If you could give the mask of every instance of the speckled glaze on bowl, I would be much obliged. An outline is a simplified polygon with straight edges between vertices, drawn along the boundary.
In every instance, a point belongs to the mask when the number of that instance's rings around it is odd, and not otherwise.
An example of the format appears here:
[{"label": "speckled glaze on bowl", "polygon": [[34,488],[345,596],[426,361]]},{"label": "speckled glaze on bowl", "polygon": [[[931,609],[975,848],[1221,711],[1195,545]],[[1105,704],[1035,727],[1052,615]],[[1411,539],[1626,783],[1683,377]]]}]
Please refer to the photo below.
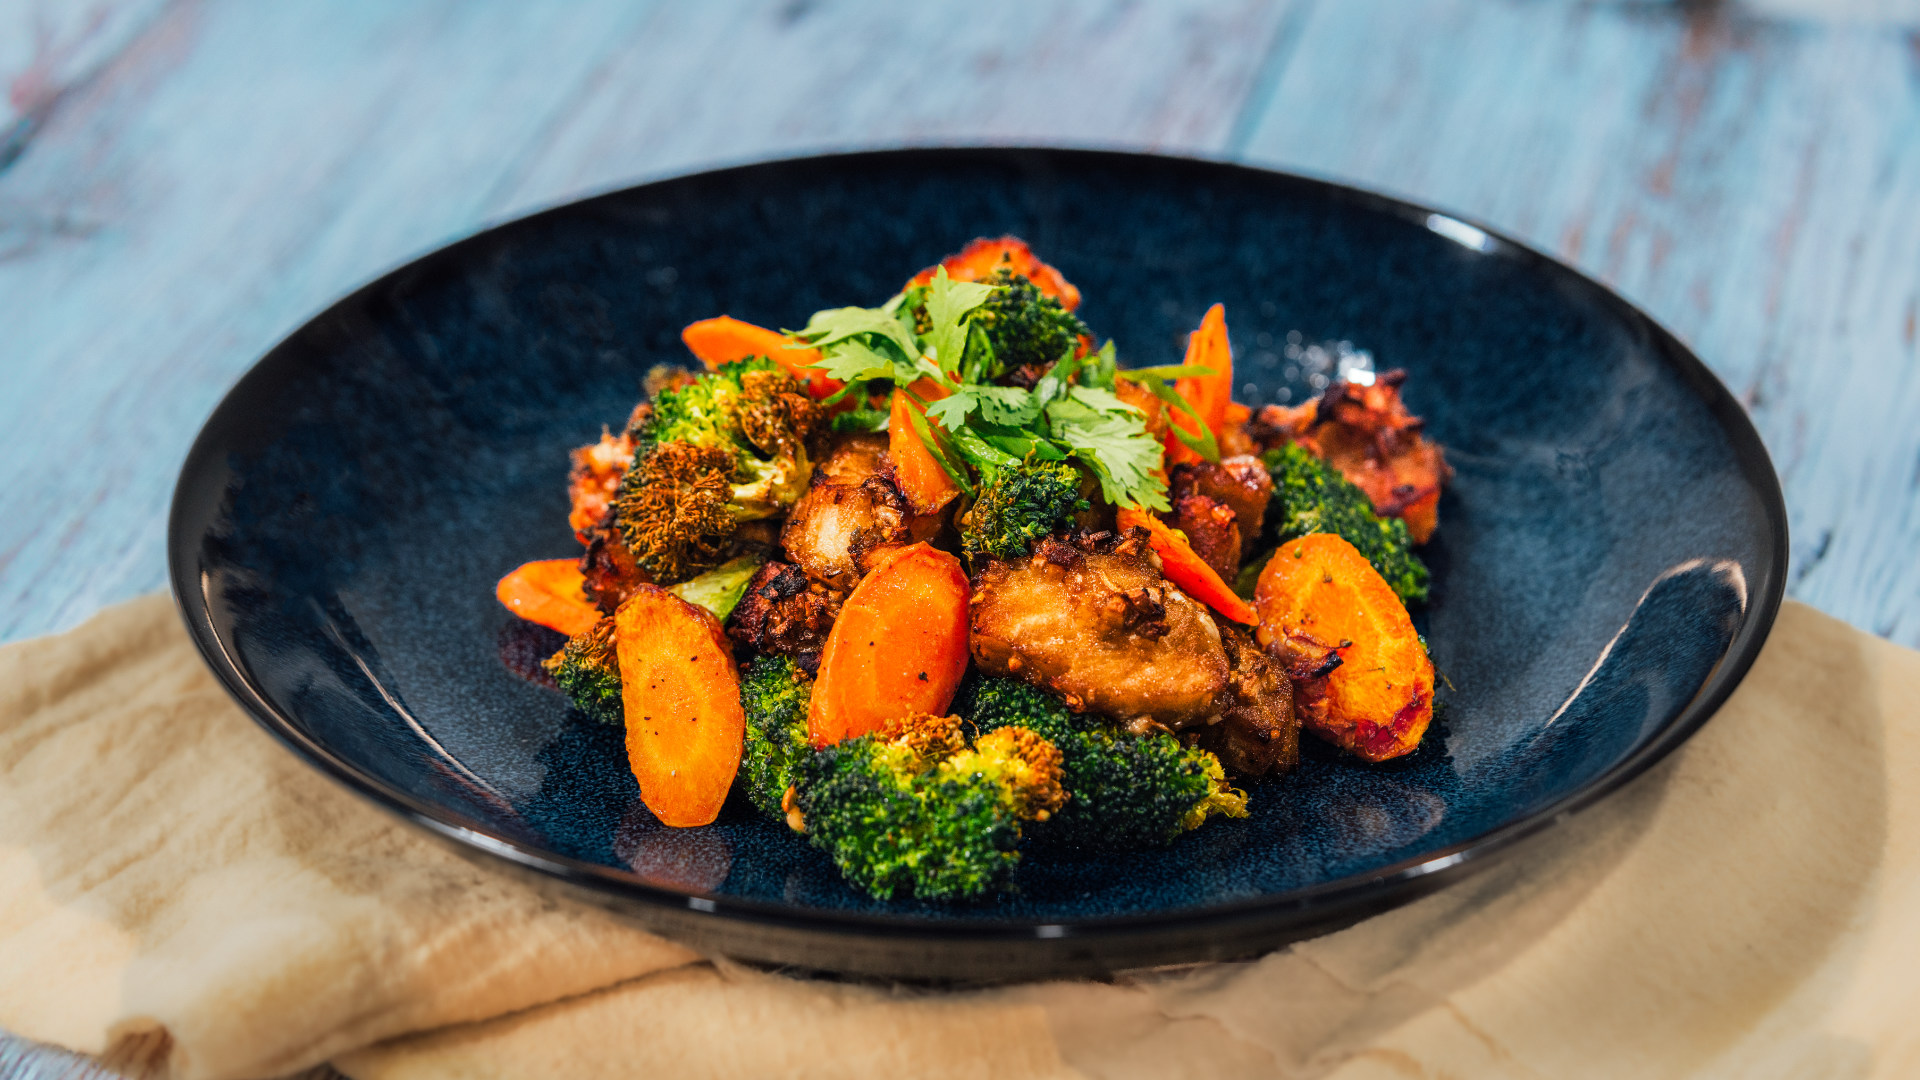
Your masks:
[{"label": "speckled glaze on bowl", "polygon": [[[1787,549],[1783,499],[1761,442],[1726,389],[1674,338],[1604,288],[1547,258],[1450,216],[1327,183],[1216,163],[1097,152],[971,149],[886,152],[769,163],[652,183],[547,211],[451,245],[356,291],[288,338],[241,380],[211,418],[185,463],[170,522],[171,578],[187,624],[214,671],[263,726],[326,774],[445,838],[558,881],[702,947],[764,962],[936,979],[1013,977],[1230,957],[1351,922],[1456,878],[1646,769],[1705,721],[1750,666],[1778,609]],[[1253,816],[1211,824],[1164,850],[1121,856],[1028,858],[1011,896],[974,907],[875,902],[845,887],[825,857],[737,800],[709,828],[666,830],[641,806],[619,733],[579,718],[559,696],[513,677],[499,656],[511,619],[491,597],[494,580],[519,562],[577,551],[565,522],[567,451],[624,419],[651,364],[686,361],[677,333],[689,321],[723,312],[769,326],[794,326],[819,307],[875,302],[968,238],[1012,232],[1027,238],[1085,292],[1084,318],[1134,365],[1174,362],[1207,304],[1225,301],[1246,400],[1299,399],[1281,343],[1344,340],[1411,374],[1405,394],[1457,468],[1432,545],[1433,599],[1418,616],[1448,683],[1446,718],[1411,759],[1374,768],[1311,747],[1296,775],[1252,786]]]}]

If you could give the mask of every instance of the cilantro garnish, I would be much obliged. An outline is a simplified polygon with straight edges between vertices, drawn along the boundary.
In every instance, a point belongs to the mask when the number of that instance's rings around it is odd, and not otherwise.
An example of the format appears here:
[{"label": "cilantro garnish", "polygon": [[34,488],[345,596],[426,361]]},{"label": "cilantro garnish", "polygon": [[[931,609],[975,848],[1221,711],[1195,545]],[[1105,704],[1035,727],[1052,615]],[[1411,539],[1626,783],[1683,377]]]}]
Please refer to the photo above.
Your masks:
[{"label": "cilantro garnish", "polygon": [[[983,374],[995,370],[992,343],[971,317],[1002,285],[952,281],[942,266],[928,285],[901,293],[876,308],[841,308],[817,312],[795,337],[824,355],[816,366],[847,385],[831,402],[851,394],[859,403],[928,378],[947,393],[930,401],[907,389],[926,411],[907,410],[915,433],[963,491],[973,492],[977,477],[990,481],[1001,471],[1026,460],[1077,460],[1093,474],[1109,504],[1168,510],[1162,446],[1146,429],[1146,415],[1114,394],[1115,378],[1134,380],[1188,415],[1198,415],[1165,380],[1197,372],[1182,368],[1118,369],[1112,342],[1083,358],[1070,349],[1029,389],[983,382]],[[876,431],[887,427],[888,411],[861,407],[835,417],[835,429]],[[1219,458],[1211,433],[1197,439],[1175,429],[1185,443],[1213,461]]]}]

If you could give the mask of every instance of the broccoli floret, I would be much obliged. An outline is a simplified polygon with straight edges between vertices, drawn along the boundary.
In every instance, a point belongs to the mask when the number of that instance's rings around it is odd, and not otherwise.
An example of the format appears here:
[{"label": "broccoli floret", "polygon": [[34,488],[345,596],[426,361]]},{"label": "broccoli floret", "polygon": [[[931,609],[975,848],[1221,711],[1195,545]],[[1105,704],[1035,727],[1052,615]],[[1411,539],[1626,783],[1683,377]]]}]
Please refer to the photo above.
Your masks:
[{"label": "broccoli floret", "polygon": [[1412,541],[1405,522],[1398,518],[1383,518],[1375,514],[1368,496],[1330,465],[1295,443],[1268,451],[1262,458],[1273,477],[1278,539],[1280,544],[1311,533],[1334,533],[1351,543],[1371,564],[1404,603],[1424,601],[1428,595],[1429,568],[1411,551]]},{"label": "broccoli floret", "polygon": [[747,795],[755,807],[777,820],[787,817],[782,801],[794,781],[794,769],[813,754],[806,725],[813,680],[787,656],[761,655],[748,666],[741,676],[741,699],[747,723],[741,773]]},{"label": "broccoli floret", "polygon": [[676,442],[726,453],[730,461],[729,510],[742,521],[770,517],[790,509],[807,487],[812,469],[804,443],[821,420],[821,411],[795,379],[772,360],[758,357],[726,364],[683,385],[661,388],[637,434],[634,466],[662,445]]},{"label": "broccoli floret", "polygon": [[1006,727],[980,738],[969,749],[960,718],[921,715],[894,722],[881,732],[847,740],[812,755],[798,768],[797,800],[800,822],[813,844],[829,854],[849,883],[882,900],[908,894],[922,900],[951,901],[980,898],[1004,886],[1018,862],[1022,821],[1047,819],[1068,800],[1061,783],[1061,753],[1046,740],[1023,728]]},{"label": "broccoli floret", "polygon": [[1060,812],[1033,830],[1034,841],[1100,850],[1114,850],[1165,845],[1213,815],[1245,817],[1248,797],[1227,783],[1223,766],[1211,751],[1184,747],[1168,732],[1134,735],[1115,729],[1097,717],[1073,713],[1055,696],[1019,680],[984,677],[967,686],[956,706],[983,734],[1015,723],[1051,740],[1063,756],[1063,782],[1072,798]]},{"label": "broccoli floret", "polygon": [[971,561],[986,557],[1011,560],[1027,555],[1031,542],[1069,525],[1075,512],[1089,508],[1089,502],[1081,497],[1081,474],[1072,464],[1062,461],[1050,462],[1030,461],[1001,471],[986,484],[964,521],[961,538],[964,551]]},{"label": "broccoli floret", "polygon": [[993,361],[983,375],[991,380],[1029,366],[1037,373],[1077,347],[1082,337],[1091,335],[1087,326],[1056,299],[1041,292],[1027,277],[1016,274],[1003,265],[984,280],[999,287],[970,317],[971,322],[982,329],[992,347]]},{"label": "broccoli floret", "polygon": [[615,520],[637,565],[659,584],[678,584],[719,565],[741,520],[729,508],[733,460],[727,450],[678,441],[655,443],[644,456],[637,455],[614,502]]},{"label": "broccoli floret", "polygon": [[624,724],[622,689],[614,640],[614,618],[604,617],[588,630],[568,640],[565,646],[541,664],[579,711],[596,721],[617,726]]}]

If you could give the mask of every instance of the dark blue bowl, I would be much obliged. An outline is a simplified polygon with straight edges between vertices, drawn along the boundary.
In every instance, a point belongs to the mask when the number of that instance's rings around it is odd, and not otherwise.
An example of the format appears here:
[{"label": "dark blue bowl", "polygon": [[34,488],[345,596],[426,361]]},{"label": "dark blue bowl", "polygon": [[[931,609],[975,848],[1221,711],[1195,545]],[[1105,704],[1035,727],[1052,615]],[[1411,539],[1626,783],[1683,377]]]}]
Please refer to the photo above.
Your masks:
[{"label": "dark blue bowl", "polygon": [[[557,208],[456,243],[353,293],[276,347],[229,393],[192,448],[176,492],[170,531],[171,579],[189,628],[216,674],[265,728],[330,776],[432,831],[576,886],[668,933],[745,959],[927,978],[1015,976],[1229,957],[1341,925],[1443,884],[1625,782],[1679,744],[1723,702],[1760,649],[1781,600],[1787,543],[1782,495],[1760,440],[1727,390],[1669,334],[1603,287],[1532,251],[1448,216],[1336,185],[1222,164],[1110,153],[975,149],[876,153],[762,164],[646,185]],[[501,662],[518,644],[491,587],[513,565],[578,550],[565,524],[567,451],[625,418],[650,364],[684,361],[680,327],[722,312],[771,326],[794,326],[821,307],[872,302],[974,235],[1021,234],[1085,291],[1084,317],[1134,365],[1174,362],[1207,305],[1224,300],[1248,400],[1305,394],[1285,341],[1347,341],[1411,375],[1405,395],[1458,468],[1428,554],[1436,584],[1421,619],[1445,682],[1446,716],[1411,759],[1373,767],[1311,748],[1294,776],[1255,785],[1250,819],[1212,823],[1165,850],[1121,856],[1027,858],[1014,897],[972,907],[875,902],[849,889],[821,854],[739,802],[705,829],[663,829],[640,804],[618,732],[589,723]]]}]

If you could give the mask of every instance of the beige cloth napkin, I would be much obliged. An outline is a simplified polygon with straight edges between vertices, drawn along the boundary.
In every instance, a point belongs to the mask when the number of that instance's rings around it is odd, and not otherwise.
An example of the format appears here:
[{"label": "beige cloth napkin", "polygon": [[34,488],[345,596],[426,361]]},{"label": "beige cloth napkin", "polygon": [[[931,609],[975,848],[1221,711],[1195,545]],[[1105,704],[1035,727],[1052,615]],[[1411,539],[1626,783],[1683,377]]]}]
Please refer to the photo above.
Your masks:
[{"label": "beige cloth napkin", "polygon": [[593,909],[557,905],[518,881],[484,870],[359,799],[294,758],[241,713],[200,662],[168,597],[152,596],[107,610],[71,633],[0,648],[0,1029],[113,1058],[156,1052],[182,1078],[256,1077],[287,1073],[385,1037],[505,1013],[697,959],[693,954]]},{"label": "beige cloth napkin", "polygon": [[177,1075],[262,1076],[327,1058],[357,1080],[424,1077],[819,1076],[1166,1077],[1917,1076],[1920,1072],[1920,705],[1920,657],[1790,603],[1749,678],[1721,714],[1667,763],[1488,873],[1359,926],[1248,963],[950,994],[787,978],[693,957],[597,913],[553,905],[463,862],[313,775],[254,728],[205,676],[165,602],[156,597],[111,610],[72,634],[0,649],[0,1028],[94,1052],[162,1031]]}]

